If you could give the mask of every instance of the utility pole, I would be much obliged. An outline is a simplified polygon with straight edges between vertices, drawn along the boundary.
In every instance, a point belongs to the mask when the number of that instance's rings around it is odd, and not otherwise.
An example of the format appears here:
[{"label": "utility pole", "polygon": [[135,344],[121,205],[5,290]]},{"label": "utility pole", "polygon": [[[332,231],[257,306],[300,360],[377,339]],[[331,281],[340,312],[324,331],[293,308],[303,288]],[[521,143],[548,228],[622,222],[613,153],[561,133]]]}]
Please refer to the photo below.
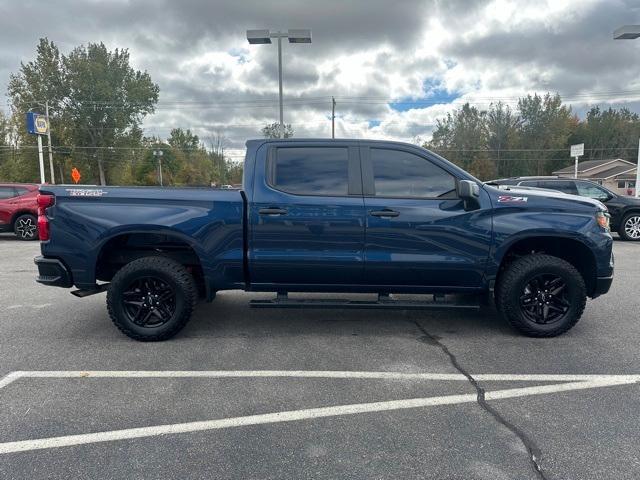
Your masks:
[{"label": "utility pole", "polygon": [[334,97],[332,95],[332,139],[336,138],[335,137],[335,110],[336,102]]},{"label": "utility pole", "polygon": [[45,101],[45,113],[46,119],[48,126],[47,132],[48,144],[48,151],[50,170],[51,180],[51,184],[55,184],[55,176],[54,171],[52,151],[51,136],[51,124],[49,118],[49,110],[48,101]]}]

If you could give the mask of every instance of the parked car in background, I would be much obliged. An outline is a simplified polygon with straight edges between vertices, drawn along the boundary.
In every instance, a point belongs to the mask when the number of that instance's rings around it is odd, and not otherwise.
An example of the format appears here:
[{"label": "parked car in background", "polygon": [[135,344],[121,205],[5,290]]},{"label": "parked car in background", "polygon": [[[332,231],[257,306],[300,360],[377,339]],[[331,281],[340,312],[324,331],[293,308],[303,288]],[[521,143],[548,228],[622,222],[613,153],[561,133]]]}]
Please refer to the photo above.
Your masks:
[{"label": "parked car in background", "polygon": [[617,231],[622,239],[632,241],[640,241],[640,199],[615,193],[597,183],[586,180],[554,176],[540,176],[538,177],[515,177],[493,180],[485,183],[489,185],[498,186],[508,185],[522,187],[534,187],[542,189],[559,191],[565,193],[586,197],[598,200],[606,205],[611,216],[610,223],[612,231]]},{"label": "parked car in background", "polygon": [[9,232],[13,231],[20,240],[38,240],[37,221],[37,203],[38,185],[32,184],[0,184],[0,232]]}]

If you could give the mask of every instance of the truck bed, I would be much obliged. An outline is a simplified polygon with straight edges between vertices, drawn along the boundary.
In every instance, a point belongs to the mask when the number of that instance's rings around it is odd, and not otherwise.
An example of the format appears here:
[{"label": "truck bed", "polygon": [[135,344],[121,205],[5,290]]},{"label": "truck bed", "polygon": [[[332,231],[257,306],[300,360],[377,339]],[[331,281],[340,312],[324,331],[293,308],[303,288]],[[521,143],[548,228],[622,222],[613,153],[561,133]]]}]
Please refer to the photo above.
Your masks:
[{"label": "truck bed", "polygon": [[42,243],[42,254],[47,257],[63,258],[72,275],[74,284],[80,288],[95,286],[95,266],[99,257],[107,251],[110,244],[129,242],[135,237],[135,242],[161,243],[164,236],[171,235],[173,245],[177,238],[182,247],[189,248],[202,260],[202,268],[205,273],[219,280],[222,285],[243,286],[243,268],[244,252],[243,229],[245,204],[242,192],[238,190],[220,190],[207,188],[107,187],[62,185],[58,186],[43,186],[40,192],[55,195],[55,205],[47,210],[50,223],[51,241]]}]

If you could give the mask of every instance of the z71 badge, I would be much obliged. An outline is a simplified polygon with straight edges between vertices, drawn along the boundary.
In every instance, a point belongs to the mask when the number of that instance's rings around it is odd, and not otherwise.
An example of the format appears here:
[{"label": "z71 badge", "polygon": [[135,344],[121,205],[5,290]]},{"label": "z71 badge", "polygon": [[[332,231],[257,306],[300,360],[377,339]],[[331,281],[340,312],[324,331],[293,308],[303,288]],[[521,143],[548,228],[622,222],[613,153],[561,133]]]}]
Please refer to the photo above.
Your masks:
[{"label": "z71 badge", "polygon": [[528,197],[518,196],[501,195],[499,196],[498,197],[498,203],[523,203],[528,201]]},{"label": "z71 badge", "polygon": [[101,189],[66,189],[66,190],[70,196],[96,197],[100,197],[108,193],[108,192]]}]

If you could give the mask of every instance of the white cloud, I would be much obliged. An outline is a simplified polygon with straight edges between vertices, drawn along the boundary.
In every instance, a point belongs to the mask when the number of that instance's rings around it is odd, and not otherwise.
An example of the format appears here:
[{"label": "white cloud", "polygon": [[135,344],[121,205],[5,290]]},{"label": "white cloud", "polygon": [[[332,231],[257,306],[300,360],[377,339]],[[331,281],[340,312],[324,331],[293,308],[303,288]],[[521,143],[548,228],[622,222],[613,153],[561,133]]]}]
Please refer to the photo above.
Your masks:
[{"label": "white cloud", "polygon": [[[611,32],[622,23],[640,23],[640,10],[635,0],[570,0],[418,1],[389,2],[385,0],[324,1],[300,0],[221,2],[200,0],[156,3],[148,1],[87,3],[71,0],[38,5],[40,15],[34,16],[28,5],[0,6],[6,27],[0,33],[0,88],[21,61],[32,60],[38,36],[47,36],[66,51],[81,43],[104,41],[110,48],[129,47],[135,67],[148,70],[161,89],[157,113],[145,120],[146,133],[166,136],[172,127],[190,128],[205,139],[217,129],[229,137],[234,154],[239,156],[246,138],[259,136],[260,127],[278,119],[276,45],[248,46],[244,34],[247,28],[313,28],[312,45],[284,45],[285,121],[293,124],[297,136],[330,136],[331,95],[337,97],[337,134],[341,136],[411,140],[416,136],[429,138],[436,120],[466,100],[483,107],[498,99],[513,104],[517,97],[534,92],[556,91],[574,101],[578,111],[588,102],[631,102],[640,98],[640,80],[636,72],[640,57],[640,42],[613,42]],[[387,102],[392,99],[415,100],[414,108],[396,112]],[[425,81],[432,89],[425,98]]]}]

